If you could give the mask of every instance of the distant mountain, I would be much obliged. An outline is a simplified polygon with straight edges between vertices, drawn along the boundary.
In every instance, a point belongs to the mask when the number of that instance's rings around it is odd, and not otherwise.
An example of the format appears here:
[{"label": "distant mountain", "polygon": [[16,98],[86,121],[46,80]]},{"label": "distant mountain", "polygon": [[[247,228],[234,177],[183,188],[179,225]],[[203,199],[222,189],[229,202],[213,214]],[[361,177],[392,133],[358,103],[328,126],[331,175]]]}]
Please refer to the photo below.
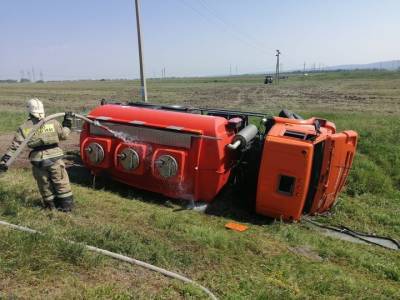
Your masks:
[{"label": "distant mountain", "polygon": [[396,70],[400,68],[400,60],[393,60],[391,61],[387,61],[377,62],[366,64],[358,64],[342,65],[325,67],[324,70],[345,70],[366,69],[379,69],[392,70]]}]

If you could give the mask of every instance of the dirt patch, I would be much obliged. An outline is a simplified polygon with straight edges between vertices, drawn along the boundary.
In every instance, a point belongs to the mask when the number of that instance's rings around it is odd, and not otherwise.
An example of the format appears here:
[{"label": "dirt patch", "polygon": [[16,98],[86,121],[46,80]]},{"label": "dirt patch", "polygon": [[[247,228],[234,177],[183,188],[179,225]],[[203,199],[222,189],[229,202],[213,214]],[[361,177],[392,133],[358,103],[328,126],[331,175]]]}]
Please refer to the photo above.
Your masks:
[{"label": "dirt patch", "polygon": [[323,261],[323,258],[320,256],[312,249],[307,246],[300,246],[296,247],[288,247],[289,251],[295,254],[309,259],[313,261],[319,262]]}]

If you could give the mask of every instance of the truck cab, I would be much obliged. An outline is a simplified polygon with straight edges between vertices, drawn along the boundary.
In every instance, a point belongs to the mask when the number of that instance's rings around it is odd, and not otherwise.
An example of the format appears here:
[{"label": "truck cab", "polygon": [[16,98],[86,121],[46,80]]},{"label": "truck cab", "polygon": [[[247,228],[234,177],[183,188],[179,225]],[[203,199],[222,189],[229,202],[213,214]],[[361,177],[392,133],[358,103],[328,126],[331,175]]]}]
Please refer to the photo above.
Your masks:
[{"label": "truck cab", "polygon": [[256,201],[256,212],[260,214],[288,220],[299,220],[303,214],[314,214],[323,212],[331,208],[345,183],[354,157],[357,141],[357,133],[351,130],[337,133],[334,124],[323,119],[312,118],[307,120],[301,120],[278,117],[274,117],[272,126],[265,138],[258,179]]}]

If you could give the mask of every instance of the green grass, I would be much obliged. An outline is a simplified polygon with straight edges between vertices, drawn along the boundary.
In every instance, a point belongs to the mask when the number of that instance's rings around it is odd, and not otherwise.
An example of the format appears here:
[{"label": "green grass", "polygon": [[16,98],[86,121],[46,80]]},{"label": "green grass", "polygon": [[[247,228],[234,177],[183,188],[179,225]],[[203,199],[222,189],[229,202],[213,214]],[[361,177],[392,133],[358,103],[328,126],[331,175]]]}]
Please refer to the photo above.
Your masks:
[{"label": "green grass", "polygon": [[[195,288],[147,271],[89,253],[79,245],[71,246],[59,241],[60,237],[86,243],[131,256],[186,275],[208,287],[223,299],[297,299],[344,298],[391,299],[400,298],[400,253],[373,246],[349,243],[325,236],[315,229],[301,223],[288,224],[277,221],[270,224],[248,219],[249,230],[241,233],[226,230],[223,225],[232,219],[228,215],[219,217],[188,211],[177,211],[161,204],[158,196],[132,190],[128,192],[111,186],[106,189],[94,190],[81,183],[73,185],[77,208],[71,215],[40,210],[39,196],[29,170],[15,169],[0,178],[0,219],[32,227],[47,234],[31,236],[0,228],[0,297],[83,299],[157,299],[174,298],[201,299],[206,297]],[[358,131],[360,135],[358,151],[347,187],[330,216],[317,218],[321,222],[332,224],[344,224],[357,230],[400,238],[400,145],[399,140],[400,76],[393,72],[347,72],[343,73],[313,74],[305,79],[301,76],[282,81],[280,87],[260,85],[260,77],[226,78],[204,78],[149,81],[150,93],[162,102],[220,106],[277,113],[281,105],[296,109],[307,116],[316,115],[334,121],[339,130],[350,129]],[[94,100],[81,105],[77,98],[103,94],[128,96],[131,82],[98,82],[48,83],[42,97],[57,95],[70,99],[72,108],[84,110],[95,104]],[[0,108],[4,99],[45,89],[41,85],[13,85],[0,86]],[[24,114],[16,106],[6,108],[16,114],[1,113],[8,121],[0,121],[0,132],[8,132],[17,126]],[[61,108],[65,103],[58,100],[49,107],[54,111]],[[307,255],[296,252],[296,248],[305,249]]]},{"label": "green grass", "polygon": [[[118,252],[188,275],[214,290],[221,298],[263,298],[264,294],[277,299],[283,297],[295,298],[331,296],[357,297],[366,292],[373,298],[382,296],[399,297],[400,271],[399,266],[400,254],[376,247],[348,243],[325,237],[302,224],[286,224],[278,222],[271,225],[250,225],[250,230],[243,233],[227,231],[223,226],[229,219],[204,215],[193,212],[176,212],[172,209],[154,203],[130,200],[109,191],[93,190],[75,184],[74,191],[78,200],[75,212],[71,215],[44,212],[37,205],[38,194],[32,187],[34,183],[28,171],[12,173],[1,179],[2,184],[14,179],[14,184],[1,185],[2,200],[0,204],[1,218],[16,223],[24,224],[47,233],[46,237],[30,236],[23,234],[3,231],[0,257],[4,266],[1,270],[2,277],[11,277],[14,284],[25,282],[30,295],[41,295],[40,289],[36,290],[29,289],[30,281],[34,279],[41,286],[45,286],[48,278],[57,278],[61,280],[76,273],[84,277],[86,273],[97,274],[96,284],[80,287],[82,295],[91,294],[93,289],[104,292],[111,283],[102,273],[114,263],[106,259],[99,259],[77,247],[67,247],[54,242],[56,237],[68,238]],[[333,223],[352,219],[352,223],[361,222],[372,229],[396,235],[396,214],[389,215],[393,222],[373,224],[378,214],[365,218],[364,208],[354,201],[363,201],[362,197],[355,199],[345,196],[332,218]],[[156,275],[145,272],[142,279],[144,283],[140,287],[146,296],[155,294],[161,297],[166,293],[174,298],[188,293],[193,296],[200,296],[195,289],[184,290],[179,284],[164,279],[163,286],[155,290],[151,283]],[[307,247],[314,253],[322,257],[323,261],[314,261],[289,251],[289,247]],[[117,281],[113,286],[133,297],[137,296]],[[61,284],[62,297],[73,292],[71,287]],[[381,208],[382,212],[391,210],[388,206]]]}]

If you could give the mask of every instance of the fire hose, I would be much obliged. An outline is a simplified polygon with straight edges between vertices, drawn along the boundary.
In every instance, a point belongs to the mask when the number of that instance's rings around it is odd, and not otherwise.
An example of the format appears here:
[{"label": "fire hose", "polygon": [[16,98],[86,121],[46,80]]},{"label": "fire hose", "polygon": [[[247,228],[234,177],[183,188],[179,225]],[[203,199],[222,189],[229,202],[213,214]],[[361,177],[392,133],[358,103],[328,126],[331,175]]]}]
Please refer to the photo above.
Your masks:
[{"label": "fire hose", "polygon": [[390,237],[381,236],[373,234],[369,234],[353,230],[347,227],[342,225],[338,226],[334,226],[317,222],[311,219],[312,218],[303,217],[302,221],[312,225],[313,226],[324,230],[326,235],[340,239],[352,242],[374,245],[382,247],[388,249],[399,251],[400,249],[400,242]]},{"label": "fire hose", "polygon": [[[196,282],[184,276],[133,258],[89,245],[83,244],[87,250],[117,259],[128,263],[137,265],[162,274],[168,277],[182,281],[182,282],[191,284],[197,287],[206,293],[211,299],[216,300],[217,298],[210,290]],[[65,116],[65,112],[53,114],[41,120],[35,125],[22,143],[9,159],[6,164],[7,168],[11,166],[16,159],[27,145],[29,141],[40,128],[47,122],[53,119]],[[33,234],[42,234],[42,233],[33,229],[26,227],[13,224],[0,220],[0,225],[6,226],[11,228],[17,230]],[[107,127],[101,124],[97,120],[92,120],[80,114],[73,114],[74,117],[81,119],[91,124],[102,128],[108,131],[110,131]],[[79,243],[69,240],[64,240],[67,242],[73,244],[77,244]]]}]

